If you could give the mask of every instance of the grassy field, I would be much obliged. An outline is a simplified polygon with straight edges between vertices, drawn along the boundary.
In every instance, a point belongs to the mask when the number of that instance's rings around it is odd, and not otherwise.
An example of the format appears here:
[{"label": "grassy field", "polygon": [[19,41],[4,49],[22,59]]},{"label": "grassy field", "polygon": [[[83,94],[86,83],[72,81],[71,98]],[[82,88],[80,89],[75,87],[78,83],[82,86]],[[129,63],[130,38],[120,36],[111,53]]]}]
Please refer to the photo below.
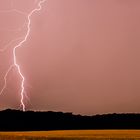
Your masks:
[{"label": "grassy field", "polygon": [[0,140],[140,140],[140,130],[78,130],[72,131],[74,130],[71,130],[67,131],[46,131],[28,132],[0,132]]}]

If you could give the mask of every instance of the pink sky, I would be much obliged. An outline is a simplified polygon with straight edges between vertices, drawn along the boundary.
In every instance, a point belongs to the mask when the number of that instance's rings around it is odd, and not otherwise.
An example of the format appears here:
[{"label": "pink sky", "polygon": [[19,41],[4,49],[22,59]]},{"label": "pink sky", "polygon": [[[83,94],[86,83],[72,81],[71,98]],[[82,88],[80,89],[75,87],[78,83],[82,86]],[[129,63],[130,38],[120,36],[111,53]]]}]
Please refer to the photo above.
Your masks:
[{"label": "pink sky", "polygon": [[[110,113],[115,112],[119,113],[132,112],[140,112],[140,58],[140,0],[48,0],[42,7],[42,10],[32,16],[31,29],[30,35],[27,41],[17,52],[18,63],[20,64],[23,73],[26,78],[26,91],[31,101],[26,101],[26,109],[39,110],[48,110],[70,112],[85,114]],[[12,2],[15,9],[28,13],[37,6],[33,0],[0,0],[0,49],[1,49],[12,40],[13,40],[26,34],[26,27],[23,26],[26,21],[26,16],[15,12],[3,12],[12,9]],[[0,96],[0,109],[9,108],[18,108],[20,103],[20,97],[19,92],[20,80],[14,69],[8,76],[8,83],[3,95]],[[16,41],[8,47],[6,51],[0,54],[0,87],[1,89],[4,83],[3,77],[6,71],[12,62],[12,48],[19,42]]]}]

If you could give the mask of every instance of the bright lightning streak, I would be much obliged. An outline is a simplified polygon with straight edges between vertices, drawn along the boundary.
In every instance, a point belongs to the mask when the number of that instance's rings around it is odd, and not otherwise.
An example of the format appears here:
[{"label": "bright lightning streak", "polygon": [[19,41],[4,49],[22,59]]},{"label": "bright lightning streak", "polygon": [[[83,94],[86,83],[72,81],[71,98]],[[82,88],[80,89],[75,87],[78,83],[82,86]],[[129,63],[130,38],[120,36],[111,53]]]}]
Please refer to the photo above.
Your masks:
[{"label": "bright lightning streak", "polygon": [[23,39],[23,37],[20,37],[16,39],[11,41],[6,45],[5,46],[3,49],[0,49],[0,53],[1,52],[7,51],[5,50],[13,43],[21,39]]},{"label": "bright lightning streak", "polygon": [[16,68],[19,75],[21,79],[21,91],[20,93],[21,97],[20,101],[21,105],[23,111],[25,111],[24,96],[27,96],[23,94],[25,94],[25,86],[24,88],[25,82],[25,78],[21,71],[20,65],[17,63],[16,50],[23,45],[23,42],[24,44],[27,40],[29,36],[31,29],[30,27],[31,23],[31,16],[36,12],[41,10],[42,8],[42,4],[47,0],[42,0],[38,2],[38,7],[32,10],[27,16],[27,22],[28,20],[27,25],[27,31],[25,36],[23,40],[17,45],[13,48],[13,63],[9,68],[6,73],[4,77],[4,85],[1,91],[0,90],[0,95],[1,95],[6,87],[7,83],[7,77],[9,73],[14,67]]}]

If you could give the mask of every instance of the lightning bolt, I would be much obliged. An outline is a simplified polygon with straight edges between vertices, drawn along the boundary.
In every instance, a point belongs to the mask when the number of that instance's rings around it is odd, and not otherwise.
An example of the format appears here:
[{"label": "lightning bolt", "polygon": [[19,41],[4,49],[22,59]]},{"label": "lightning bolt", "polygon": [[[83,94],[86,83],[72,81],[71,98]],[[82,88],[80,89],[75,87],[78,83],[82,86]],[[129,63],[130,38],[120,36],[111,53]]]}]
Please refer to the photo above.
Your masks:
[{"label": "lightning bolt", "polygon": [[[15,46],[14,47],[12,51],[13,57],[13,63],[6,72],[5,76],[4,77],[4,85],[1,91],[0,90],[0,95],[2,94],[7,86],[7,77],[10,72],[13,68],[16,68],[17,72],[21,79],[21,83],[20,88],[21,88],[20,95],[20,106],[21,106],[23,111],[25,111],[26,107],[25,109],[24,98],[26,96],[25,91],[25,77],[21,71],[20,65],[17,63],[16,50],[24,44],[27,40],[30,34],[31,28],[30,29],[31,23],[31,16],[36,12],[41,10],[42,8],[42,4],[47,0],[40,0],[37,5],[37,8],[33,9],[28,15],[27,13],[27,31],[24,38]],[[7,47],[7,45],[4,49],[0,50],[1,52],[5,50]],[[15,9],[13,10],[18,12],[20,12]],[[34,1],[37,2],[37,0]],[[17,41],[19,39],[18,37]],[[11,43],[12,42],[8,43],[11,44]]]}]

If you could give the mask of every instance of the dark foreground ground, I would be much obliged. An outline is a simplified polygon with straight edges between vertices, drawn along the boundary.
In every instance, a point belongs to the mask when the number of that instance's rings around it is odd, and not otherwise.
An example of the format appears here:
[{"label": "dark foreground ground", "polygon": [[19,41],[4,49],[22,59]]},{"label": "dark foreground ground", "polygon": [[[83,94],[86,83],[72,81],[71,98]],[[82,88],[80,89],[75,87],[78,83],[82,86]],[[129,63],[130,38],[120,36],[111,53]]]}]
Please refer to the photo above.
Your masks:
[{"label": "dark foreground ground", "polygon": [[54,112],[48,111],[50,112],[36,112],[30,111],[24,112],[16,110],[6,110],[4,111],[0,111],[0,131],[37,131],[56,130],[83,130],[104,129],[132,129],[140,129],[140,114],[109,114],[101,115],[89,116],[73,115],[72,113]]},{"label": "dark foreground ground", "polygon": [[140,140],[140,130],[70,130],[68,131],[49,131],[31,132],[0,132],[0,140]]}]

